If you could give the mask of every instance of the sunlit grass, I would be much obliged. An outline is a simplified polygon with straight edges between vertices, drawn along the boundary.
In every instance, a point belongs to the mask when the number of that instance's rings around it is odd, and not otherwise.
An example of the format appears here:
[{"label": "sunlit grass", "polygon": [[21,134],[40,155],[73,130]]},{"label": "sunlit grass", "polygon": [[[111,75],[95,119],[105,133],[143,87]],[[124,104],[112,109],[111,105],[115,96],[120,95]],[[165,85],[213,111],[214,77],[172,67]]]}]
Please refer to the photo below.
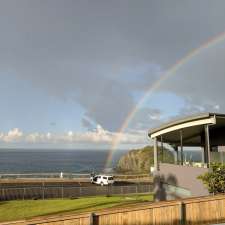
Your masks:
[{"label": "sunlit grass", "polygon": [[151,194],[142,194],[138,195],[114,196],[108,197],[104,196],[92,197],[87,197],[76,199],[65,199],[43,200],[27,200],[9,201],[5,201],[0,203],[0,222],[7,221],[18,220],[22,219],[26,219],[34,217],[54,214],[59,213],[61,214],[71,212],[80,212],[93,211],[106,208],[132,203],[148,201],[152,201],[153,198]]}]

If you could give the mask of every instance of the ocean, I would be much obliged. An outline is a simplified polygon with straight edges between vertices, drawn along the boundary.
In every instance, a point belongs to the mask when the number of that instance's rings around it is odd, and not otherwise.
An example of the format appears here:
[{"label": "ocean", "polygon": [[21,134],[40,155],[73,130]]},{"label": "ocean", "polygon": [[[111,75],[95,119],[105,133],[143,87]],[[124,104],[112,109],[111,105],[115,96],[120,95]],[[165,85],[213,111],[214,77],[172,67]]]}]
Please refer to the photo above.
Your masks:
[{"label": "ocean", "polygon": [[[71,173],[89,173],[93,171],[100,172],[104,170],[105,165],[109,152],[108,150],[51,150],[35,149],[30,150],[14,149],[0,149],[0,174],[7,173],[56,173],[60,172]],[[109,170],[115,167],[120,157],[125,154],[129,150],[117,150],[113,156],[111,164]]]},{"label": "ocean", "polygon": [[[29,173],[58,173],[62,172],[67,173],[80,173],[101,172],[105,169],[111,171],[116,165],[121,156],[127,153],[130,150],[117,150],[113,155],[111,164],[109,168],[105,168],[105,166],[109,152],[108,150],[55,150],[33,149],[29,150],[17,149],[0,149],[0,174],[9,173],[22,173],[20,174]],[[201,161],[201,151],[184,151],[184,159],[192,161]]]}]

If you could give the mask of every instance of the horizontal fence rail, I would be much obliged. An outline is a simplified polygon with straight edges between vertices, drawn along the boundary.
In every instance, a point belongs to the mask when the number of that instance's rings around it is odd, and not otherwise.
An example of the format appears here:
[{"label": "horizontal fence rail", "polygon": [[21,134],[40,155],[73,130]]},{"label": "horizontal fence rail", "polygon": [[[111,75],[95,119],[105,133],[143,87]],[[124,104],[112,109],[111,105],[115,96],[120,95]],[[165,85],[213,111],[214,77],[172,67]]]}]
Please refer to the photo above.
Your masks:
[{"label": "horizontal fence rail", "polygon": [[[65,178],[63,179],[89,179],[90,177],[90,173],[69,173],[59,172],[57,173],[20,173],[22,174],[17,173],[13,173],[5,174],[7,173],[1,174],[0,172],[0,179],[44,179],[48,178],[59,179]],[[114,178],[123,179],[134,179],[149,178],[149,174],[127,174],[109,173],[103,173],[106,174],[114,176]]]},{"label": "horizontal fence rail", "polygon": [[225,195],[220,195],[216,196],[212,196],[197,198],[191,198],[187,199],[154,203],[147,203],[133,204],[132,206],[120,207],[108,210],[103,210],[95,213],[91,213],[71,215],[64,215],[66,216],[58,215],[52,216],[44,219],[38,218],[40,219],[27,220],[16,222],[2,223],[6,225],[29,225],[33,224],[40,225],[79,225],[203,225],[216,224],[225,222]]},{"label": "horizontal fence rail", "polygon": [[84,196],[110,195],[117,195],[115,194],[121,195],[126,194],[145,193],[149,193],[153,191],[153,185],[131,185],[129,186],[104,186],[76,187],[69,187],[65,186],[57,187],[48,187],[44,186],[36,187],[27,187],[19,188],[15,187],[5,188],[0,188],[0,200],[4,201],[9,200],[33,199],[39,199],[62,198],[76,198]]},{"label": "horizontal fence rail", "polygon": [[0,174],[0,179],[26,179],[33,178],[31,179],[37,178],[35,179],[42,178],[66,178],[70,179],[83,178],[89,178],[90,176],[90,174],[86,173],[28,173],[24,174]]}]

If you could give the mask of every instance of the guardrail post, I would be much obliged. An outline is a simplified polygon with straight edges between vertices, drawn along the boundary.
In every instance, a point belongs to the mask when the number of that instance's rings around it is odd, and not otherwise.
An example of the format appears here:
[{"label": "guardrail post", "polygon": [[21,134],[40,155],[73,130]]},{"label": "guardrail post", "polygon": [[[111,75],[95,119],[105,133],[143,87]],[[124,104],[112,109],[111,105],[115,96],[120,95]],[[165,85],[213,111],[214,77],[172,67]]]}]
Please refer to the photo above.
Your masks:
[{"label": "guardrail post", "polygon": [[181,225],[185,225],[186,223],[186,212],[185,203],[184,202],[180,202],[180,223]]}]

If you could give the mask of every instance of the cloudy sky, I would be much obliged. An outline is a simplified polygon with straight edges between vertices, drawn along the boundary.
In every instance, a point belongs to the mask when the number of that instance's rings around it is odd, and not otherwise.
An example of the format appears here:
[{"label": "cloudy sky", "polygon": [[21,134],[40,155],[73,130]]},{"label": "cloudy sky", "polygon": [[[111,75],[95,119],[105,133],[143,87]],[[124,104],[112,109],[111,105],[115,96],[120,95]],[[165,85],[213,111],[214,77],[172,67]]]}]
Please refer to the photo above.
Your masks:
[{"label": "cloudy sky", "polygon": [[[0,147],[87,148],[108,148],[119,134],[120,129],[128,116],[147,92],[159,79],[163,78],[168,70],[185,56],[208,41],[222,34],[225,30],[225,0],[190,0],[186,1],[174,0],[167,1],[159,0],[115,0],[111,1],[97,0],[88,1],[84,0],[0,0],[0,135]],[[121,135],[121,143],[119,148],[143,145],[147,143],[147,130],[173,118],[205,111],[220,112],[225,112],[224,90],[225,78],[225,38],[218,43],[209,45],[208,48],[202,49],[185,63],[156,89],[139,108]]]}]

